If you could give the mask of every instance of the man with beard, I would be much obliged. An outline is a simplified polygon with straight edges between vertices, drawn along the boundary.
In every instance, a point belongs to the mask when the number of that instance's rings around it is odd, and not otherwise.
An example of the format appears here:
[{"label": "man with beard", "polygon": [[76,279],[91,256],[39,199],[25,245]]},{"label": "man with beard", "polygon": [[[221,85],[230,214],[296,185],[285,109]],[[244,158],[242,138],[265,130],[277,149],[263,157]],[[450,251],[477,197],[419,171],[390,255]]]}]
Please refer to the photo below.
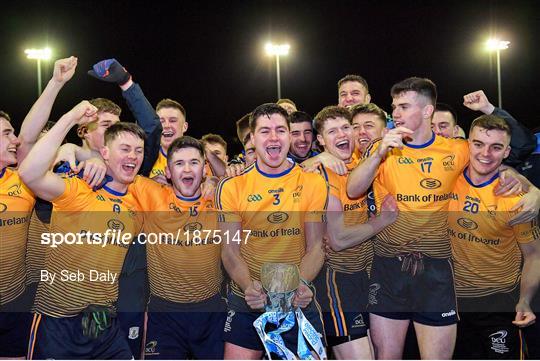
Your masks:
[{"label": "man with beard", "polygon": [[300,111],[295,111],[289,115],[290,125],[291,143],[288,156],[296,162],[300,164],[307,159],[319,154],[312,150],[313,136],[312,118],[308,113]]}]

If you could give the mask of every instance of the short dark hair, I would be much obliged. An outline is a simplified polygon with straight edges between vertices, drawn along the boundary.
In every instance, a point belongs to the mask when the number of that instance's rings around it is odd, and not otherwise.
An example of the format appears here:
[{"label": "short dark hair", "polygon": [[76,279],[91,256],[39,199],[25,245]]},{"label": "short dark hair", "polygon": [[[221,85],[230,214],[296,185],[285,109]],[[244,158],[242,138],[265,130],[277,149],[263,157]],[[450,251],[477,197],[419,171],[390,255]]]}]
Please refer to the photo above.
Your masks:
[{"label": "short dark hair", "polygon": [[120,116],[122,110],[121,109],[117,104],[110,100],[105,98],[95,98],[89,101],[89,102],[98,109],[98,113],[107,112],[115,115]]},{"label": "short dark hair", "polygon": [[184,118],[188,119],[187,118],[187,116],[185,108],[178,102],[174,100],[167,98],[165,98],[158,102],[157,106],[156,107],[156,112],[163,108],[173,108],[178,110],[183,114]]},{"label": "short dark hair", "polygon": [[292,104],[295,108],[297,107],[295,103],[290,99],[286,98],[282,98],[280,99],[275,103],[279,105],[281,104],[286,103]]},{"label": "short dark hair", "polygon": [[362,77],[358,75],[352,74],[348,74],[339,80],[337,84],[338,90],[339,92],[339,89],[342,85],[343,84],[347,82],[357,82],[363,85],[369,93],[369,89],[367,81]]},{"label": "short dark hair", "polygon": [[309,113],[302,111],[295,111],[289,115],[289,120],[291,125],[292,124],[307,122],[311,124],[312,124],[313,120],[313,119]]},{"label": "short dark hair", "polygon": [[181,149],[186,148],[193,148],[197,150],[204,160],[204,148],[202,142],[190,136],[183,136],[174,140],[169,147],[167,154],[167,162],[171,162],[170,161],[175,152]]},{"label": "short dark hair", "polygon": [[0,110],[0,118],[4,118],[5,119],[9,122],[11,122],[11,119],[8,113],[5,112]]},{"label": "short dark hair", "polygon": [[245,139],[241,139],[243,133],[247,130],[249,130],[249,125],[251,113],[248,113],[242,117],[237,121],[236,122],[236,126],[237,136],[240,142],[240,143],[244,144],[245,143]]},{"label": "short dark hair", "polygon": [[512,136],[512,132],[510,127],[506,121],[502,118],[494,115],[482,115],[473,120],[469,132],[470,135],[474,127],[479,127],[483,128],[487,130],[499,130],[507,133],[510,138]]},{"label": "short dark hair", "polygon": [[225,150],[225,154],[227,151],[227,143],[220,135],[211,133],[208,133],[201,138],[201,142],[205,143],[219,144],[223,146]]},{"label": "short dark hair", "polygon": [[435,113],[436,111],[443,112],[449,112],[452,116],[454,120],[454,125],[458,125],[457,116],[457,114],[455,110],[449,105],[445,103],[443,103],[437,102],[435,108]]},{"label": "short dark hair", "polygon": [[314,128],[316,129],[317,133],[322,134],[322,130],[324,127],[325,122],[329,119],[344,118],[350,123],[351,121],[351,114],[347,108],[336,106],[327,106],[320,111],[315,117],[314,122]]},{"label": "short dark hair", "polygon": [[138,125],[134,123],[126,122],[117,122],[105,130],[104,137],[104,144],[108,144],[114,140],[118,137],[120,133],[128,133],[132,134],[141,139],[145,141],[146,136],[144,130]]},{"label": "short dark hair", "polygon": [[432,105],[436,105],[437,95],[437,91],[435,83],[427,78],[411,77],[397,83],[392,86],[391,91],[391,96],[393,97],[397,96],[402,93],[409,91],[413,91],[425,97],[429,100]]},{"label": "short dark hair", "polygon": [[251,113],[249,121],[249,125],[251,132],[255,132],[257,121],[259,117],[264,116],[270,117],[271,115],[276,114],[282,115],[285,119],[288,127],[290,128],[289,123],[289,118],[288,114],[285,109],[284,109],[275,103],[266,103],[259,106]]},{"label": "short dark hair", "polygon": [[384,110],[383,110],[374,103],[368,103],[366,104],[357,104],[351,107],[349,110],[351,114],[351,121],[356,115],[361,114],[375,114],[386,126],[387,119],[387,115]]}]

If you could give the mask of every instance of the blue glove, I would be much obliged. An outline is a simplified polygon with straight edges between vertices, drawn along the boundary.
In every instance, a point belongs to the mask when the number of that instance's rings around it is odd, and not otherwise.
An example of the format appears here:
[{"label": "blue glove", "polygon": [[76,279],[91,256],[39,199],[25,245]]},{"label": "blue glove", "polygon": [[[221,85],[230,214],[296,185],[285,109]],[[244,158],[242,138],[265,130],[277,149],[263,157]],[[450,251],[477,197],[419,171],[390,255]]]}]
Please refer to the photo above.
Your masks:
[{"label": "blue glove", "polygon": [[115,59],[107,59],[99,62],[93,65],[93,69],[88,71],[89,75],[103,81],[115,83],[121,86],[130,80],[131,76],[121,64]]}]

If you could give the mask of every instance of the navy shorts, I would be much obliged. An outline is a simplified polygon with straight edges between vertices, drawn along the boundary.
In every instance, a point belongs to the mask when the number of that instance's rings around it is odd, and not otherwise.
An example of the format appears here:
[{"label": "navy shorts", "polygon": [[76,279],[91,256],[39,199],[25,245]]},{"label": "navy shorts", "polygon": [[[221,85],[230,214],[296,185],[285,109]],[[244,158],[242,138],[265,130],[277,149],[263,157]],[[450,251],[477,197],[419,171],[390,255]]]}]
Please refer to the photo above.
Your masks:
[{"label": "navy shorts", "polygon": [[[247,304],[243,298],[231,292],[228,298],[228,310],[223,333],[223,340],[229,343],[253,350],[264,351],[264,347],[252,323],[263,313],[253,311]],[[323,334],[324,327],[320,307],[317,303],[316,298],[306,308],[302,310],[306,318],[318,333],[322,340],[324,345],[326,345],[326,341]],[[287,348],[296,353],[298,341],[298,327],[296,323],[295,326],[290,330],[281,334]]]},{"label": "navy shorts", "polygon": [[430,326],[443,326],[457,323],[458,319],[457,308],[454,284],[453,268],[451,259],[439,259],[423,256],[424,268],[423,272],[414,276],[402,271],[402,261],[397,257],[383,257],[374,255],[368,298],[369,302],[368,312],[387,318],[399,320],[408,319],[418,323]]},{"label": "navy shorts", "polygon": [[202,302],[187,304],[173,303],[158,297],[152,296],[149,305],[145,346],[145,359],[223,359],[224,351],[224,344],[222,338],[222,331],[224,326],[226,306],[225,300],[218,294]]},{"label": "navy shorts", "polygon": [[24,357],[27,352],[32,316],[30,312],[7,312],[2,311],[0,314],[0,357]]},{"label": "navy shorts", "polygon": [[103,332],[96,340],[83,335],[82,326],[82,314],[72,317],[57,318],[38,314],[35,314],[32,323],[27,359],[130,359],[134,358],[127,342],[126,335],[121,331],[117,318],[112,318],[110,327]]},{"label": "navy shorts", "polygon": [[326,335],[329,346],[334,346],[360,338],[367,336],[369,325],[369,319],[367,311],[369,279],[368,275],[366,271],[362,271],[351,274],[337,272],[329,267],[324,267],[316,278],[314,282],[317,291],[316,298],[322,307],[325,330]]},{"label": "navy shorts", "polygon": [[519,298],[519,291],[517,288],[514,292],[500,293],[482,297],[468,298],[458,298],[458,303],[460,320],[458,324],[456,346],[453,358],[460,359],[524,359],[525,346],[520,329],[511,323],[515,317],[515,307]]}]

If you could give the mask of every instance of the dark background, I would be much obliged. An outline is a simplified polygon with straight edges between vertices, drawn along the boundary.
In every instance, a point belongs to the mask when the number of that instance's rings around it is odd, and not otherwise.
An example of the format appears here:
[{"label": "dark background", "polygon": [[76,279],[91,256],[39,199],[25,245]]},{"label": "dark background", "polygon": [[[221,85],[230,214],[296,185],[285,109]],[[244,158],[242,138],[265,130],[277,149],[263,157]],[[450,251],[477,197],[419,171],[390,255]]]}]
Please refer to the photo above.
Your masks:
[{"label": "dark background", "polygon": [[[391,100],[388,89],[396,82],[412,75],[432,78],[438,86],[439,100],[450,104],[458,110],[460,124],[466,129],[476,114],[461,106],[464,93],[484,89],[493,104],[497,105],[497,91],[495,57],[482,49],[485,41],[491,34],[512,42],[502,53],[503,106],[531,129],[540,125],[537,114],[540,100],[537,91],[539,78],[540,1],[470,1],[464,2],[414,1],[389,2],[383,1],[226,1],[219,2],[154,1],[3,1],[0,10],[1,73],[0,108],[11,115],[16,129],[37,97],[36,62],[25,58],[24,48],[51,46],[54,59],[74,55],[79,58],[77,73],[61,92],[54,107],[51,120],[55,120],[82,99],[106,96],[123,107],[122,120],[133,120],[116,85],[99,82],[85,74],[92,64],[102,59],[115,57],[131,72],[153,105],[167,96],[179,101],[187,108],[189,127],[188,134],[198,137],[208,132],[224,134],[234,152],[240,148],[233,140],[235,133],[234,122],[259,104],[276,100],[275,61],[263,53],[265,41],[290,42],[291,53],[281,60],[282,96],[293,99],[299,108],[314,115],[324,106],[337,103],[336,81],[347,73],[360,74],[368,80],[373,101],[388,111]],[[43,65],[43,88],[52,74],[52,61]]]}]

